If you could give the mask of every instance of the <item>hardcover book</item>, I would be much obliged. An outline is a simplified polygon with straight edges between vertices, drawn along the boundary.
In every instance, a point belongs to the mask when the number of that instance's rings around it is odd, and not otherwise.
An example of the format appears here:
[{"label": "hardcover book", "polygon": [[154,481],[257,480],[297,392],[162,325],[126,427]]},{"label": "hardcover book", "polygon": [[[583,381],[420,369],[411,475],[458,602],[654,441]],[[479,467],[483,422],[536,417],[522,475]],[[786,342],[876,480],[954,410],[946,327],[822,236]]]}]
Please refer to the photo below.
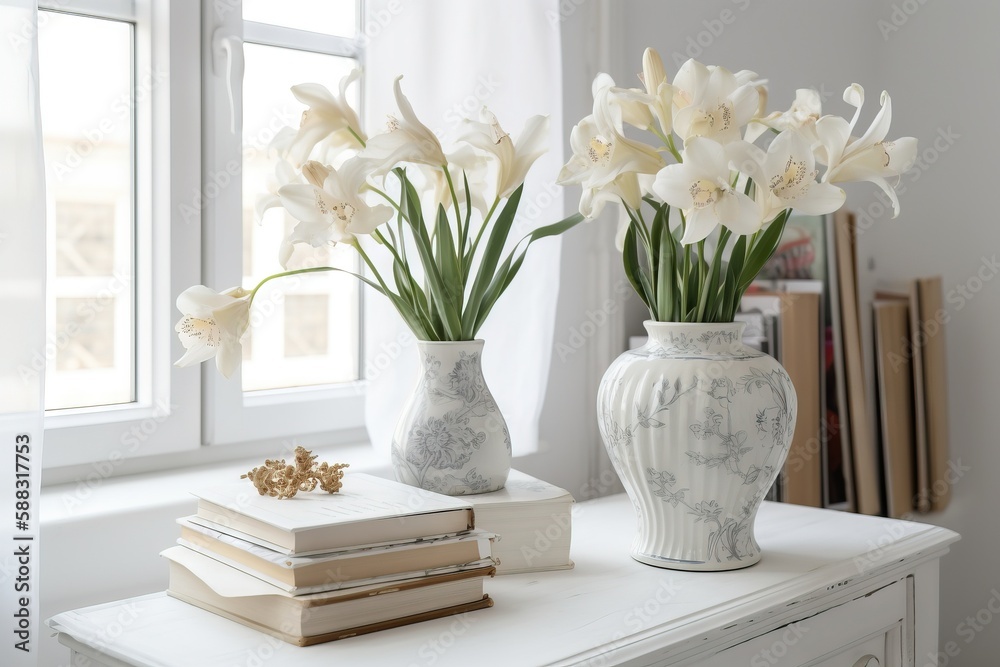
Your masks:
[{"label": "hardcover book", "polygon": [[571,534],[571,520],[573,497],[566,490],[516,470],[511,470],[504,489],[496,492],[465,497],[474,507],[478,527],[498,535],[493,547],[493,556],[498,560],[497,573],[504,574],[569,569],[574,566],[570,558]]},{"label": "hardcover book", "polygon": [[460,533],[474,528],[473,508],[468,502],[363,473],[348,473],[343,479],[343,488],[336,494],[302,493],[291,499],[280,500],[260,495],[245,482],[192,491],[199,498],[197,516],[217,524],[225,531],[232,529],[272,544],[289,554],[333,551],[383,543],[401,542],[433,536]]},{"label": "hardcover book", "polygon": [[496,573],[493,566],[411,580],[308,595],[294,596],[247,574],[182,546],[174,546],[161,553],[170,563],[169,595],[227,618],[301,646],[325,642],[439,617],[492,606],[492,601],[483,591],[483,579]]},{"label": "hardcover book", "polygon": [[231,566],[296,595],[352,587],[385,581],[395,581],[491,565],[491,541],[494,535],[483,531],[473,531],[457,535],[422,539],[402,544],[377,546],[314,555],[290,556],[196,522],[187,517],[177,520],[181,527],[179,544]]}]

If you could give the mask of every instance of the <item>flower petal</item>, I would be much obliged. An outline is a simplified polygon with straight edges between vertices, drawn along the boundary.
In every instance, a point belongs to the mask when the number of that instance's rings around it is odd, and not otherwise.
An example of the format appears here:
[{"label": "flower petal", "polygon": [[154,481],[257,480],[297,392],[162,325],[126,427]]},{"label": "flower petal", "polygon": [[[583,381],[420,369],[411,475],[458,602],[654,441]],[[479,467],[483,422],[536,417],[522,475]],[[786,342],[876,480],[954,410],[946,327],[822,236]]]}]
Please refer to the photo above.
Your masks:
[{"label": "flower petal", "polygon": [[686,216],[686,227],[680,243],[687,245],[703,240],[711,234],[720,223],[720,219],[715,206],[710,206],[703,208],[694,210]]},{"label": "flower petal", "polygon": [[824,215],[838,210],[846,200],[846,194],[842,188],[826,183],[812,183],[805,195],[784,203],[791,204],[796,211],[808,215]]},{"label": "flower petal", "polygon": [[698,177],[692,173],[692,168],[686,163],[667,165],[657,173],[652,185],[652,191],[666,203],[685,210],[693,208],[694,202],[691,192],[691,185]]},{"label": "flower petal", "polygon": [[713,208],[722,224],[736,234],[743,235],[751,234],[760,229],[762,222],[761,209],[750,197],[742,193],[728,193],[719,200]]}]

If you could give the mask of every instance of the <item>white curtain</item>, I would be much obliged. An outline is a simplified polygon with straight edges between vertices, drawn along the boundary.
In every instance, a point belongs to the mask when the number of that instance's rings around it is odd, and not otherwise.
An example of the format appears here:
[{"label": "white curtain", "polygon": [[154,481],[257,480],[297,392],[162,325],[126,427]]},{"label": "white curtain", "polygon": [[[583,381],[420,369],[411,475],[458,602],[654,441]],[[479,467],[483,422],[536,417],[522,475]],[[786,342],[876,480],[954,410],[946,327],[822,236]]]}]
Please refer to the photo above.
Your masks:
[{"label": "white curtain", "polygon": [[[513,235],[522,236],[535,228],[564,218],[561,189],[554,182],[562,162],[562,86],[559,24],[551,18],[559,15],[557,0],[427,0],[419,2],[372,0],[367,3],[364,33],[367,37],[364,107],[370,130],[384,124],[387,113],[395,113],[391,84],[396,75],[404,74],[403,89],[420,119],[445,140],[453,133],[462,117],[478,118],[479,108],[486,104],[514,139],[529,116],[546,113],[550,120],[549,152],[536,162],[527,178]],[[533,245],[517,279],[499,301],[478,336],[486,341],[483,355],[484,375],[509,426],[514,456],[536,450],[539,418],[551,359],[556,300],[558,296],[560,239],[547,239]],[[366,406],[368,432],[376,449],[387,454],[398,415],[418,376],[417,356],[412,337],[387,301],[371,291],[366,294],[366,372],[370,380]]]},{"label": "white curtain", "polygon": [[[6,666],[37,665],[40,638],[38,624],[38,496],[42,461],[43,387],[45,350],[45,236],[44,179],[38,99],[37,37],[37,13],[33,0],[0,0],[0,147],[0,351],[0,447],[5,454],[0,458],[0,482],[5,490],[0,507],[6,520],[0,538],[5,546],[0,565],[3,572],[18,572],[20,558],[13,553],[27,554],[32,568],[28,588],[16,595],[10,578],[0,602],[0,612],[16,632],[13,637],[8,629],[3,652]],[[20,626],[25,613],[19,602],[22,596],[28,599],[26,627]],[[28,491],[17,498],[16,491]]]}]

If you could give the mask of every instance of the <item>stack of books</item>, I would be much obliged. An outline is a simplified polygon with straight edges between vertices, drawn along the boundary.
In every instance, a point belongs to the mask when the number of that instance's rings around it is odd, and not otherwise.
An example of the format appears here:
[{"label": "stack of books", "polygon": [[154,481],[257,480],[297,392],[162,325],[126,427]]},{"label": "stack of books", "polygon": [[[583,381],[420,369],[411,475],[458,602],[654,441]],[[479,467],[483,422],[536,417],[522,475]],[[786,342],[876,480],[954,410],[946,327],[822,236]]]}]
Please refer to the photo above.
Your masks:
[{"label": "stack of books", "polygon": [[347,474],[339,494],[303,493],[285,501],[259,495],[246,481],[193,492],[199,498],[197,514],[179,519],[182,533],[177,545],[161,553],[171,564],[168,595],[301,646],[314,644],[492,606],[492,601],[484,591],[484,579],[497,573],[492,553],[493,534],[474,529],[474,509],[468,502],[364,474]]},{"label": "stack of books", "polygon": [[492,553],[497,562],[497,574],[514,574],[571,569],[574,565],[570,558],[572,510],[574,499],[566,490],[522,472],[511,469],[504,488],[495,492],[464,497],[474,506],[476,526],[496,535]]}]

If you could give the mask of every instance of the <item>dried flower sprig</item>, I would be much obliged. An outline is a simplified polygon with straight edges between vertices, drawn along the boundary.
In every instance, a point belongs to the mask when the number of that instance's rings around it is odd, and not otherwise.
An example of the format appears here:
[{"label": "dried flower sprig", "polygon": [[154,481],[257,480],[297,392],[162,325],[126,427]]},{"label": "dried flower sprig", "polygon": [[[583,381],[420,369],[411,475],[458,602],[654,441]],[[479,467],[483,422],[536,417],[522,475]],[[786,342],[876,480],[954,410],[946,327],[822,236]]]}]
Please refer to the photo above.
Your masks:
[{"label": "dried flower sprig", "polygon": [[251,480],[261,496],[265,495],[279,499],[293,498],[298,491],[312,492],[317,487],[328,493],[335,493],[342,488],[343,469],[350,465],[338,463],[331,465],[325,462],[317,464],[315,454],[301,446],[295,448],[294,465],[287,464],[284,459],[278,460],[267,459],[263,466],[256,467],[239,478]]}]

